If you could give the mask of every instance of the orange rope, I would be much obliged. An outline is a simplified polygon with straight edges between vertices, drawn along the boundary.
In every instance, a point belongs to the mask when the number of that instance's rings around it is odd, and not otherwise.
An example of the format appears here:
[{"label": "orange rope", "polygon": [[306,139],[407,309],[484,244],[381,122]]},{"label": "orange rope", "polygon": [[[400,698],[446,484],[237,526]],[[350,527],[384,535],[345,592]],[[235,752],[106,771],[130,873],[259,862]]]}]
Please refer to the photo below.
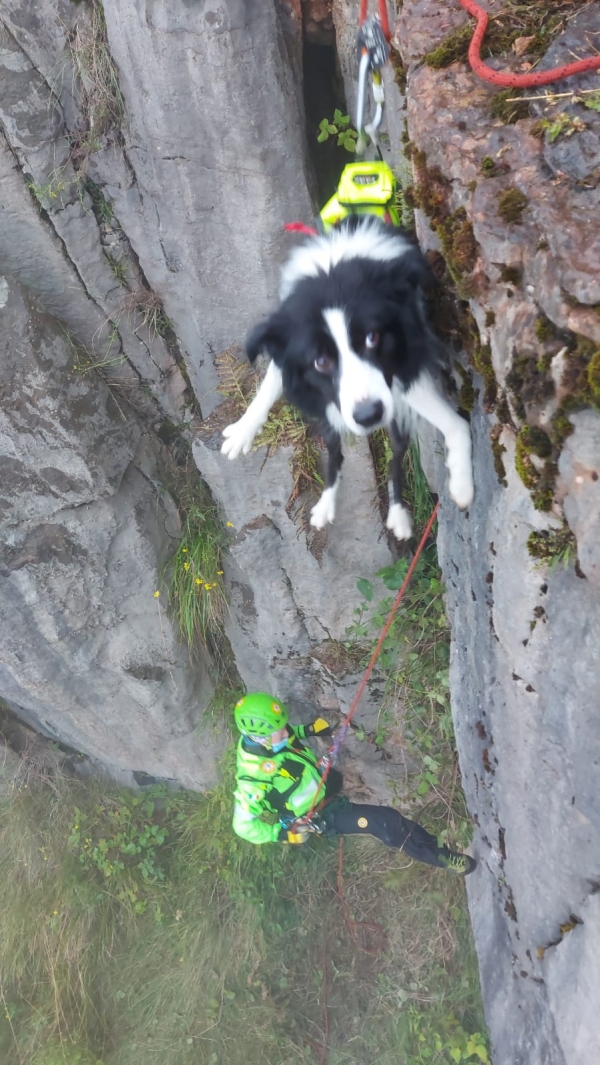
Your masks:
[{"label": "orange rope", "polygon": [[[435,506],[425,529],[401,587],[398,592],[372,655],[348,712],[340,728],[340,739],[329,748],[328,755],[338,750],[361,699],[370,678],[405,592],[434,523],[439,507],[439,500]],[[310,809],[307,814],[296,820],[301,823],[310,820],[320,800],[333,760],[329,758]]]},{"label": "orange rope", "polygon": [[474,0],[458,0],[462,7],[478,21],[469,47],[468,56],[469,62],[474,72],[483,79],[496,85],[515,89],[542,86],[577,74],[600,69],[600,55],[594,56],[552,69],[548,71],[526,74],[518,74],[496,71],[489,68],[481,58],[480,50],[489,20],[488,13]]},{"label": "orange rope", "polygon": [[[379,0],[379,17],[386,40],[390,42],[391,36],[386,0]],[[361,0],[359,15],[359,28],[363,24],[366,19],[367,15],[368,0]]]}]

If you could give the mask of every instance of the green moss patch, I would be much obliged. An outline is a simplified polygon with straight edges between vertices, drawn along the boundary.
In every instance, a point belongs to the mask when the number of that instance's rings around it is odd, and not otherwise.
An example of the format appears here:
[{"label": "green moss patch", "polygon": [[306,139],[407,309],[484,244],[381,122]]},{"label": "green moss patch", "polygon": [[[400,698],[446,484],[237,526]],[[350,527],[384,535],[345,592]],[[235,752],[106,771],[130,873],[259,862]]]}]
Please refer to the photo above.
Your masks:
[{"label": "green moss patch", "polygon": [[522,281],[522,276],[523,270],[521,266],[513,266],[503,265],[500,269],[500,280],[504,283],[511,284],[515,287],[519,287]]},{"label": "green moss patch", "polygon": [[454,62],[466,60],[469,46],[473,33],[473,24],[469,22],[450,32],[438,46],[424,57],[424,62],[434,69],[441,69],[449,66]]},{"label": "green moss patch", "polygon": [[460,411],[468,416],[473,409],[475,401],[475,392],[473,384],[472,374],[456,360],[453,365],[461,380],[461,386],[459,390],[458,406]]},{"label": "green moss patch", "polygon": [[512,224],[517,225],[522,224],[522,215],[528,203],[528,200],[524,193],[515,187],[509,187],[499,194],[497,202],[498,204],[498,213],[501,219],[507,224]]},{"label": "green moss patch", "polygon": [[544,563],[550,563],[551,567],[561,562],[566,567],[570,561],[576,561],[577,551],[576,539],[572,531],[565,522],[560,529],[540,530],[535,530],[528,536],[527,545],[530,556]]},{"label": "green moss patch", "polygon": [[556,463],[546,460],[540,472],[531,459],[532,454],[542,459],[549,460],[553,452],[552,444],[548,434],[538,427],[526,425],[519,430],[516,441],[515,466],[524,484],[531,492],[533,502],[536,509],[545,511],[550,509],[553,500],[554,484],[557,472]]},{"label": "green moss patch", "polygon": [[490,114],[492,118],[499,120],[506,124],[514,124],[519,120],[529,117],[529,105],[528,101],[520,99],[520,94],[515,90],[510,88],[501,90],[493,96],[490,105]]},{"label": "green moss patch", "polygon": [[490,437],[494,466],[499,483],[503,486],[507,488],[506,472],[503,459],[503,455],[506,451],[506,447],[501,443],[500,438],[502,430],[502,425],[498,424],[491,430]]},{"label": "green moss patch", "polygon": [[438,167],[428,167],[426,153],[413,148],[412,157],[417,183],[414,190],[415,205],[419,207],[427,216],[430,220],[434,229],[449,215],[449,206],[450,183]]},{"label": "green moss patch", "polygon": [[478,255],[478,246],[474,234],[473,228],[464,208],[460,208],[446,216],[445,220],[436,226],[436,231],[440,239],[444,256],[451,276],[461,297],[466,299],[475,294],[475,282],[471,275],[476,263]]}]

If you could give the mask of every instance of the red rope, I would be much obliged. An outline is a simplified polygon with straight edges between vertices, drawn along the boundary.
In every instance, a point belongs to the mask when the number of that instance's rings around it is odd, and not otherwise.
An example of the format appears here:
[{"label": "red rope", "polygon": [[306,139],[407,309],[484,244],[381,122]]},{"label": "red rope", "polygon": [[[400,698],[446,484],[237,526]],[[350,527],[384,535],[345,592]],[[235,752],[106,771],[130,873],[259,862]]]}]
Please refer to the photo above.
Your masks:
[{"label": "red rope", "polygon": [[[408,585],[436,518],[439,505],[439,500],[433,510],[401,587],[398,592],[372,655],[348,712],[341,726],[342,735],[345,733],[358,706],[382,649],[384,643]],[[326,766],[309,812],[298,820],[299,822],[310,821],[319,802],[319,797],[324,788],[332,764],[331,760]],[[336,749],[334,743],[329,749],[329,753]]]},{"label": "red rope", "polygon": [[301,222],[292,222],[284,225],[284,230],[288,232],[295,232],[308,235],[318,235],[318,232],[316,228],[308,226]]},{"label": "red rope", "polygon": [[[379,0],[379,16],[380,20],[386,40],[389,42],[391,38],[391,34],[390,29],[387,9],[386,0]],[[367,16],[368,0],[361,0],[359,14],[359,28],[363,24]]]},{"label": "red rope", "polygon": [[496,85],[515,89],[531,87],[540,87],[573,75],[600,69],[600,56],[594,56],[542,72],[523,74],[496,71],[489,68],[481,58],[480,50],[489,20],[488,13],[474,0],[458,0],[462,7],[478,21],[469,47],[468,56],[469,62],[474,72],[483,79]]}]

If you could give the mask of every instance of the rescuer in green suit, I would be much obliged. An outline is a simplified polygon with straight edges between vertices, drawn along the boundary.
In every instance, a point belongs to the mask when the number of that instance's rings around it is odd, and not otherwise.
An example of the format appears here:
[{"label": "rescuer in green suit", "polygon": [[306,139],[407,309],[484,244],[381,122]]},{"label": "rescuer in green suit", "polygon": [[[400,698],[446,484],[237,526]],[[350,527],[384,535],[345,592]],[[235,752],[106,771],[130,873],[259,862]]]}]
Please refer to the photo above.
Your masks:
[{"label": "rescuer in green suit", "polygon": [[[235,722],[242,735],[237,748],[236,784],[233,829],[241,838],[256,844],[275,842],[303,844],[311,832],[328,835],[352,834],[373,835],[388,846],[401,849],[411,858],[432,865],[445,868],[460,875],[468,875],[477,865],[473,858],[438,846],[435,836],[391,807],[352,803],[342,795],[343,777],[336,769],[330,769],[325,784],[321,786],[322,769],[314,752],[300,742],[307,737],[331,735],[331,729],[324,719],[318,718],[310,724],[291,727],[288,722],[288,713],[283,703],[267,693],[249,693],[235,705]],[[302,821],[311,810],[316,797],[316,810],[310,818]],[[271,823],[262,817],[269,814]]]}]

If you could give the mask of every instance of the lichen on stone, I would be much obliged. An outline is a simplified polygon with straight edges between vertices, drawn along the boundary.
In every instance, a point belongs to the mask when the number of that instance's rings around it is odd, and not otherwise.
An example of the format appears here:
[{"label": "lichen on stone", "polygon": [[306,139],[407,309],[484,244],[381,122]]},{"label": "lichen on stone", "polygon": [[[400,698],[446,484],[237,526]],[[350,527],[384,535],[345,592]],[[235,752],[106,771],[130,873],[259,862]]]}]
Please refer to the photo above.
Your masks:
[{"label": "lichen on stone", "polygon": [[511,186],[499,194],[497,202],[498,204],[498,213],[501,219],[507,224],[522,224],[522,215],[528,203],[527,196],[514,186]]}]

